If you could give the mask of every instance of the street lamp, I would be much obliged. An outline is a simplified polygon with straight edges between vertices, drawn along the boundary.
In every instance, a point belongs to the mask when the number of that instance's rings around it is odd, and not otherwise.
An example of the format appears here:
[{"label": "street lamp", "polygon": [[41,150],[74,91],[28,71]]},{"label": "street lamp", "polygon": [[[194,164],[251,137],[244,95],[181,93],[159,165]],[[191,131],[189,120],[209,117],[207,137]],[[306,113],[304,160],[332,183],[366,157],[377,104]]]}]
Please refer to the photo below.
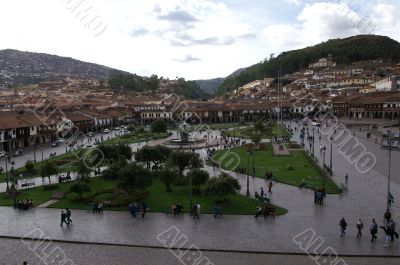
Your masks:
[{"label": "street lamp", "polygon": [[316,156],[315,155],[315,149],[314,144],[315,146],[315,140],[314,136],[315,128],[312,129],[313,134],[312,145],[312,157]]},{"label": "street lamp", "polygon": [[391,205],[391,200],[392,200],[390,191],[391,173],[391,157],[392,147],[391,128],[390,126],[389,135],[389,151],[388,174],[388,179],[387,196],[387,209],[390,209]]},{"label": "street lamp", "polygon": [[[15,176],[15,172],[16,171],[12,170],[12,189],[13,195],[12,193],[13,197],[13,207],[14,209],[17,208],[16,197],[16,185]],[[13,170],[13,167],[12,168]]]},{"label": "street lamp", "polygon": [[5,166],[6,172],[5,170],[6,182],[6,189],[8,193],[9,190],[9,185],[8,170],[8,156],[6,153],[5,158]]},{"label": "street lamp", "polygon": [[43,160],[43,143],[41,146],[41,160],[43,163],[44,158]]},{"label": "street lamp", "polygon": [[34,161],[36,164],[36,140],[35,138],[34,152]]},{"label": "street lamp", "polygon": [[332,157],[333,157],[332,153],[333,155],[333,150],[332,146],[333,140],[334,139],[332,135],[330,138],[330,174],[332,177],[333,173],[333,167],[332,169],[333,164]]},{"label": "street lamp", "polygon": [[252,175],[254,179],[255,176],[255,172],[254,157],[255,145],[253,142],[253,146],[252,155],[253,161],[252,168],[253,174]]},{"label": "street lamp", "polygon": [[[323,155],[323,169],[325,169],[325,160],[326,148],[325,145],[322,149]],[[322,184],[324,187],[324,174],[322,174]]]},{"label": "street lamp", "polygon": [[189,190],[190,190],[189,194],[190,210],[191,214],[193,214],[192,199],[192,177],[190,173],[189,174]]},{"label": "street lamp", "polygon": [[250,175],[249,166],[249,158],[251,153],[250,149],[248,152],[247,150],[247,186],[246,195],[249,196],[250,196],[249,185],[249,173]]}]

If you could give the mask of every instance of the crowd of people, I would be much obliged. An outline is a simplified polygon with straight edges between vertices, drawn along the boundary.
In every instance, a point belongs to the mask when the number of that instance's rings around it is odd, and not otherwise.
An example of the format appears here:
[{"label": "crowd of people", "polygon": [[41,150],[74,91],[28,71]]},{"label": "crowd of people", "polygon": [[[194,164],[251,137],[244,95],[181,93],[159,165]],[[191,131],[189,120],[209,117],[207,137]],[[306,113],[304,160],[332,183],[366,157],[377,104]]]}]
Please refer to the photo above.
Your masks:
[{"label": "crowd of people", "polygon": [[60,225],[62,228],[64,223],[65,225],[66,223],[67,227],[71,224],[72,224],[71,213],[70,209],[66,208],[64,212],[64,210],[61,211],[61,223]]},{"label": "crowd of people", "polygon": [[270,217],[275,218],[275,207],[273,205],[267,204],[263,207],[258,206],[256,209],[255,219],[262,215],[264,216],[264,219],[268,219]]},{"label": "crowd of people", "polygon": [[326,193],[325,188],[324,186],[321,187],[314,190],[314,203],[319,205],[323,205],[324,199],[326,197]]},{"label": "crowd of people", "polygon": [[97,214],[102,213],[103,209],[103,203],[101,202],[95,202],[93,206],[92,212]]},{"label": "crowd of people", "polygon": [[141,204],[137,203],[138,202],[133,202],[129,204],[128,209],[129,213],[134,217],[138,216],[140,214],[142,218],[144,218],[149,208],[148,207],[147,203],[143,201]]},{"label": "crowd of people", "polygon": [[28,210],[33,207],[33,200],[31,199],[26,199],[24,200],[19,200],[17,203],[17,209],[20,210]]},{"label": "crowd of people", "polygon": [[[389,209],[387,209],[384,215],[384,219],[381,225],[379,227],[375,219],[372,219],[369,230],[370,230],[371,237],[370,241],[374,243],[377,239],[377,235],[380,227],[383,231],[385,236],[385,244],[382,246],[385,248],[389,247],[394,240],[399,238],[399,234],[396,230],[396,222],[392,219],[392,215]],[[355,224],[357,231],[357,239],[360,239],[362,237],[362,233],[364,226],[362,219],[358,218]],[[347,227],[348,225],[344,217],[339,221],[340,233],[340,237],[344,237],[346,233]]]}]

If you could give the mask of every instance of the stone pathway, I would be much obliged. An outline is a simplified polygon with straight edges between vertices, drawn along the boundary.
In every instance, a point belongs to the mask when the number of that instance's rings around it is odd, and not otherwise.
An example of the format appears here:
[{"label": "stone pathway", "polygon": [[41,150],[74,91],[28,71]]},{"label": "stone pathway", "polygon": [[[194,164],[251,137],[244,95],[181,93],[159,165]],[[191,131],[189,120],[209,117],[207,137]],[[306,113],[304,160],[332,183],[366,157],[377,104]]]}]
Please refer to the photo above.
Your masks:
[{"label": "stone pathway", "polygon": [[[384,241],[382,230],[378,232],[378,242],[370,244],[368,229],[370,221],[374,217],[381,223],[386,203],[387,178],[383,173],[385,165],[376,165],[373,170],[365,174],[359,173],[349,161],[334,148],[333,152],[334,170],[333,179],[338,183],[343,182],[345,173],[349,173],[348,191],[339,195],[328,195],[323,206],[314,205],[313,192],[274,182],[270,201],[289,210],[287,214],[272,220],[256,219],[252,216],[224,216],[220,219],[216,219],[211,215],[202,215],[200,220],[194,220],[188,215],[181,217],[165,216],[165,214],[151,213],[145,218],[134,219],[126,212],[105,212],[99,215],[94,215],[90,211],[72,210],[73,225],[69,227],[59,228],[60,210],[44,208],[21,212],[8,207],[0,207],[0,236],[22,237],[39,228],[48,236],[53,239],[91,243],[95,242],[143,246],[162,246],[156,235],[175,227],[188,238],[189,242],[204,250],[222,250],[302,253],[295,240],[298,235],[306,231],[311,231],[324,242],[315,252],[320,253],[329,247],[342,255],[381,255],[400,256],[400,243],[396,242],[389,248],[381,248]],[[252,194],[268,184],[263,179],[250,177],[250,189]],[[364,236],[360,239],[356,239],[355,221],[360,217],[365,221]],[[349,225],[345,238],[340,238],[338,222],[341,217],[345,217]],[[391,188],[394,198],[400,198],[400,186],[396,180],[399,176],[394,176]],[[245,191],[247,176],[233,173],[242,185],[241,194]],[[393,215],[397,221],[400,208],[398,204],[393,204]],[[220,175],[220,169],[205,168],[214,175]],[[376,150],[376,155],[384,157],[385,151]],[[328,145],[327,141],[323,138],[321,143]],[[321,160],[319,152],[316,152],[317,159]],[[397,170],[399,165],[394,165],[393,172]]]},{"label": "stone pathway", "polygon": [[46,202],[36,207],[37,208],[46,208],[52,205],[53,204],[57,203],[59,200],[54,199],[50,199],[52,200],[49,200]]}]

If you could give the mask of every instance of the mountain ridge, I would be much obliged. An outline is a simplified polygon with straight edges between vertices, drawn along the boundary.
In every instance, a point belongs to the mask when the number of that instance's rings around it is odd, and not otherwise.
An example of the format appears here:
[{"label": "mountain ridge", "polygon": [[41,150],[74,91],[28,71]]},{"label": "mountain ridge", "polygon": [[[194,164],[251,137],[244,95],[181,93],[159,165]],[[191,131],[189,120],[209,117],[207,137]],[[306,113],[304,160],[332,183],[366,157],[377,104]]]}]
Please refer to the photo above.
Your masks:
[{"label": "mountain ridge", "polygon": [[372,35],[358,35],[341,39],[332,39],[322,43],[300,49],[282,52],[278,57],[250,66],[236,76],[226,77],[216,91],[216,95],[223,95],[230,92],[247,83],[258,79],[262,79],[266,77],[276,77],[279,69],[281,69],[281,75],[289,74],[301,70],[308,68],[309,64],[314,62],[320,58],[325,57],[330,53],[338,64],[348,64],[359,61],[366,60],[383,59],[389,61],[400,62],[400,43],[386,36]]},{"label": "mountain ridge", "polygon": [[11,49],[0,50],[0,84],[6,84],[10,87],[22,85],[26,85],[40,82],[57,80],[63,78],[68,77],[80,79],[100,79],[104,80],[113,75],[127,72],[102,65],[78,60],[73,58],[44,53],[30,52]]}]

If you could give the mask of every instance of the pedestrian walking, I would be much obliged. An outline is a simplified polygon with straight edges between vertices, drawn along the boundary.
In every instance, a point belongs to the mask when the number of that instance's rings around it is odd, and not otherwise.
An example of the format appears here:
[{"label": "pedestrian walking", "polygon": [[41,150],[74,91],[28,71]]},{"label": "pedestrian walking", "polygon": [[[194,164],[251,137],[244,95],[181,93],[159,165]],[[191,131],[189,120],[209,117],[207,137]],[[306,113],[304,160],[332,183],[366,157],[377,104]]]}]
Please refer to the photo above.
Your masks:
[{"label": "pedestrian walking", "polygon": [[347,222],[345,220],[343,216],[342,219],[341,219],[339,224],[340,228],[340,237],[344,237],[346,230],[347,226]]},{"label": "pedestrian walking", "polygon": [[346,173],[345,178],[345,182],[347,185],[349,177],[347,173]]},{"label": "pedestrian walking", "polygon": [[372,223],[370,227],[371,238],[371,242],[372,242],[376,241],[377,237],[378,230],[378,226],[375,220],[376,219],[372,219]]},{"label": "pedestrian walking", "polygon": [[72,223],[71,216],[71,212],[67,207],[66,209],[66,215],[67,219],[65,220],[69,223],[68,224]]},{"label": "pedestrian walking", "polygon": [[272,193],[272,188],[273,184],[272,181],[269,181],[268,186],[268,192],[271,193]]},{"label": "pedestrian walking", "polygon": [[146,213],[147,213],[147,204],[144,202],[142,202],[141,209],[141,214],[142,218],[144,218]]},{"label": "pedestrian walking", "polygon": [[197,201],[193,206],[193,219],[199,219],[200,207],[200,205]]},{"label": "pedestrian walking", "polygon": [[67,217],[66,213],[63,211],[61,211],[61,222],[60,226],[63,227],[64,222],[67,226],[69,225],[67,221],[66,222]]},{"label": "pedestrian walking", "polygon": [[261,188],[260,194],[262,198],[264,195],[264,191],[262,187]]},{"label": "pedestrian walking", "polygon": [[363,226],[364,226],[362,221],[361,218],[358,218],[357,222],[356,223],[356,227],[358,232],[357,233],[357,238],[361,238],[362,234],[362,232]]},{"label": "pedestrian walking", "polygon": [[391,212],[390,211],[388,207],[384,215],[384,220],[385,218],[386,223],[389,223],[391,219],[392,215],[391,217]]},{"label": "pedestrian walking", "polygon": [[385,234],[385,244],[382,246],[385,248],[389,247],[390,245],[391,240],[392,236],[392,231],[391,231],[389,223],[387,223],[385,224],[379,227],[384,230]]}]

